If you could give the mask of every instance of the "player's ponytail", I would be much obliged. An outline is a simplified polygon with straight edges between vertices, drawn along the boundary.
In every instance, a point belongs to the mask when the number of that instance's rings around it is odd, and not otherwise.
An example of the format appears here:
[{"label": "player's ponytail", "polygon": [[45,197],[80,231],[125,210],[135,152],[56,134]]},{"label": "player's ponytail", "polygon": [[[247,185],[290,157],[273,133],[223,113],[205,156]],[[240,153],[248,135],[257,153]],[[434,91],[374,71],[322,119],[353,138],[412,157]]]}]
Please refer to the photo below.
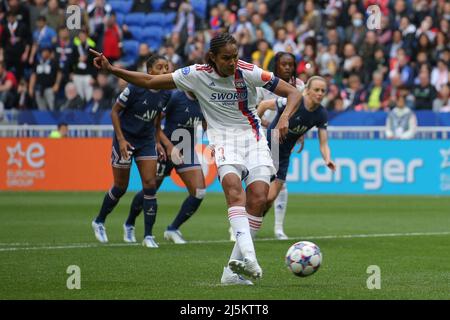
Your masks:
[{"label": "player's ponytail", "polygon": [[220,49],[228,44],[234,44],[238,45],[236,40],[233,36],[228,33],[221,33],[212,38],[210,42],[210,47],[208,52],[206,55],[206,62],[215,69],[216,69],[216,65],[215,64],[212,60],[210,56],[214,54],[214,56],[218,54]]}]

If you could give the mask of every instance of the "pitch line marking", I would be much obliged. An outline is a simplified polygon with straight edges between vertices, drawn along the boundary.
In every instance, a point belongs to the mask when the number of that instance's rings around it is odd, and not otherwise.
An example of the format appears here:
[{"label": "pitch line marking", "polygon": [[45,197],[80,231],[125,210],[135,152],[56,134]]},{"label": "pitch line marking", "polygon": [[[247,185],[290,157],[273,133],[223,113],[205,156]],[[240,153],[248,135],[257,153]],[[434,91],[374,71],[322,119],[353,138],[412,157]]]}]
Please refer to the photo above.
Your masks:
[{"label": "pitch line marking", "polygon": [[[422,233],[418,232],[410,233],[396,233],[374,234],[364,234],[342,235],[309,236],[301,237],[293,237],[288,239],[288,241],[303,240],[338,239],[368,238],[389,237],[402,237],[427,236],[450,235],[450,231],[448,232],[426,232]],[[29,247],[18,247],[0,248],[0,252],[15,251],[49,250],[66,249],[98,248],[99,247],[122,247],[137,246],[141,244],[139,243],[134,244],[120,243],[102,244],[98,243],[78,243],[80,244],[58,245],[39,246]],[[195,240],[187,243],[190,244],[199,244],[222,243],[229,243],[232,241],[226,240]],[[281,241],[274,238],[263,238],[259,239],[256,239],[256,242],[269,241]],[[10,245],[16,246],[20,243],[0,243],[0,246]],[[176,245],[172,243],[162,243],[159,245]],[[31,243],[22,243],[22,245],[28,245]]]}]

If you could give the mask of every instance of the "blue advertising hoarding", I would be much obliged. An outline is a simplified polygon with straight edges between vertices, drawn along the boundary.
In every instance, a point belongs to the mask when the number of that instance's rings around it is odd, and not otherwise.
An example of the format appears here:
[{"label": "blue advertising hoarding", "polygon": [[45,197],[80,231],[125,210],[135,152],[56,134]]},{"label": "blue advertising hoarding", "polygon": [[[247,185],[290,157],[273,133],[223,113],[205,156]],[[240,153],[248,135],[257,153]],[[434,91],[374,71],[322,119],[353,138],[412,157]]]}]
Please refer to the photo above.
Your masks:
[{"label": "blue advertising hoarding", "polygon": [[[324,164],[320,153],[318,140],[306,140],[304,149],[301,154],[293,153],[291,157],[290,165],[287,176],[289,193],[361,194],[408,195],[450,195],[450,142],[446,140],[409,140],[405,141],[391,140],[330,140],[329,143],[333,159],[337,166],[336,172],[332,173]],[[141,184],[137,169],[133,166],[129,190],[137,190],[141,188]],[[184,191],[184,188],[180,187],[167,177],[160,191]],[[207,186],[209,192],[222,192],[221,187],[217,179],[210,179],[211,183]],[[204,165],[204,171],[212,170],[211,166]]]}]

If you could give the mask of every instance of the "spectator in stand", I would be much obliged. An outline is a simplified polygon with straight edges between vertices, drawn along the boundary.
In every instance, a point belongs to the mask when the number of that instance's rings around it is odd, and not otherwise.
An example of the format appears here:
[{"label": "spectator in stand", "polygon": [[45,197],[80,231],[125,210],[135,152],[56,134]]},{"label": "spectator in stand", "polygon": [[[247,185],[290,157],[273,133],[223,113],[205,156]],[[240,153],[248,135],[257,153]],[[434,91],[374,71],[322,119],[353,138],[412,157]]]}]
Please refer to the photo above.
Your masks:
[{"label": "spectator in stand", "polygon": [[361,83],[361,80],[359,74],[354,73],[349,76],[348,82],[348,86],[341,92],[341,96],[344,102],[344,109],[352,111],[361,111],[364,109],[364,105],[366,98],[366,93]]},{"label": "spectator in stand", "polygon": [[64,122],[62,122],[57,125],[57,129],[52,131],[49,136],[49,138],[63,138],[67,137],[69,133],[68,124]]},{"label": "spectator in stand", "polygon": [[68,82],[65,87],[65,95],[66,101],[61,105],[60,110],[60,111],[71,110],[83,110],[84,108],[84,103],[83,99],[79,96],[77,92],[77,88],[74,83],[70,82]]},{"label": "spectator in stand", "polygon": [[175,52],[175,50],[174,46],[170,43],[169,43],[165,46],[164,55],[170,63],[172,63],[175,70],[181,67],[182,67],[182,60],[180,56]]},{"label": "spectator in stand", "polygon": [[364,69],[365,73],[370,75],[374,72],[377,67],[375,57],[375,53],[378,49],[382,49],[380,45],[377,41],[376,35],[374,31],[367,31],[365,39],[360,49],[359,54],[362,58],[364,63]]},{"label": "spectator in stand", "polygon": [[46,20],[45,16],[39,16],[36,23],[37,29],[33,33],[33,42],[28,62],[31,65],[33,65],[35,60],[40,58],[39,53],[42,48],[53,48],[57,42],[57,34],[55,30],[48,26]]},{"label": "spectator in stand", "polygon": [[436,112],[450,112],[450,83],[447,83],[442,86],[437,98],[433,101],[433,111]]},{"label": "spectator in stand", "polygon": [[141,43],[139,47],[138,56],[134,65],[129,68],[132,70],[147,73],[146,62],[151,55],[152,55],[151,51],[146,43]]},{"label": "spectator in stand", "polygon": [[322,20],[321,16],[316,8],[315,9],[314,1],[310,0],[306,0],[305,2],[298,5],[298,17],[296,21],[298,22],[299,26],[297,29],[298,39],[298,43],[303,42],[306,38],[313,37],[317,36],[319,33],[321,28]]},{"label": "spectator in stand", "polygon": [[112,106],[116,98],[116,92],[114,88],[110,83],[109,78],[110,77],[107,73],[101,72],[99,72],[97,76],[97,87],[99,87],[102,91],[103,95],[103,99],[111,106]]},{"label": "spectator in stand", "polygon": [[59,90],[62,77],[62,73],[59,68],[57,60],[53,56],[53,51],[51,47],[42,47],[39,57],[36,61],[33,68],[33,72],[30,79],[29,88],[29,95],[31,98],[35,98],[38,109],[42,111],[46,110],[55,111],[55,96]]},{"label": "spectator in stand", "polygon": [[45,8],[42,14],[43,14],[46,18],[48,26],[55,30],[59,30],[61,27],[65,26],[65,13],[63,9],[59,8],[58,0],[49,0],[46,9]]},{"label": "spectator in stand", "polygon": [[291,45],[292,48],[296,47],[296,45],[294,41],[287,37],[287,31],[285,27],[280,27],[276,32],[276,39],[275,43],[273,47],[273,50],[275,54],[278,52],[286,52],[287,45]]},{"label": "spectator in stand", "polygon": [[79,33],[78,37],[75,37],[73,44],[73,51],[68,65],[73,74],[73,81],[81,98],[88,102],[92,96],[92,89],[93,79],[96,75],[96,70],[90,61],[92,61],[93,57],[89,50],[91,48],[95,49],[96,45],[92,39],[88,37],[87,30],[83,28]]},{"label": "spectator in stand", "polygon": [[19,0],[5,0],[2,2],[6,3],[5,7],[6,11],[7,11],[13,14],[19,22],[26,26],[28,34],[30,31],[31,26],[30,21],[30,15],[28,7],[22,2]]},{"label": "spectator in stand", "polygon": [[22,79],[19,84],[17,90],[16,100],[14,104],[15,107],[20,110],[27,110],[33,108],[33,101],[29,95],[28,94],[29,85],[25,79]]},{"label": "spectator in stand", "polygon": [[238,18],[238,19],[235,23],[230,26],[229,31],[232,34],[238,39],[239,39],[239,35],[245,30],[246,30],[250,31],[252,36],[251,37],[252,41],[254,38],[253,31],[253,27],[251,23],[250,21],[249,23],[249,18],[247,9],[243,8],[240,8],[237,14]]},{"label": "spectator in stand", "polygon": [[318,73],[316,62],[316,53],[315,48],[313,43],[309,42],[307,42],[304,47],[304,48],[301,59],[298,63],[297,70],[297,74],[307,73],[308,78]]},{"label": "spectator in stand", "polygon": [[415,99],[414,108],[416,110],[432,110],[433,102],[437,95],[436,89],[430,82],[430,76],[429,72],[427,68],[421,68],[419,75],[419,84],[414,86],[413,93]]},{"label": "spectator in stand", "polygon": [[366,103],[364,106],[364,110],[369,111],[377,111],[381,109],[387,109],[388,101],[385,86],[383,86],[383,74],[380,72],[374,72],[372,76],[372,82],[369,86],[367,90]]},{"label": "spectator in stand", "polygon": [[274,32],[272,28],[267,22],[263,21],[260,15],[258,14],[254,14],[251,18],[252,26],[252,32],[255,33],[257,28],[262,30],[264,35],[264,39],[271,45],[273,44],[275,39],[274,34]]},{"label": "spectator in stand", "polygon": [[353,43],[357,48],[361,47],[362,43],[364,42],[366,30],[367,30],[366,26],[364,22],[364,17],[362,13],[357,11],[351,16],[352,25],[348,26],[345,30],[345,35],[346,41]]},{"label": "spectator in stand", "polygon": [[113,11],[110,16],[107,18],[106,27],[103,38],[103,54],[107,57],[109,61],[114,62],[120,59],[121,55],[122,38],[122,34],[120,26],[116,23],[116,16]]},{"label": "spectator in stand", "polygon": [[239,49],[239,58],[244,61],[245,61],[249,63],[253,62],[251,57],[253,52],[257,50],[256,44],[250,39],[252,38],[250,30],[246,29],[243,29],[239,35],[238,39]]},{"label": "spectator in stand", "polygon": [[435,87],[436,91],[440,91],[442,87],[448,83],[450,81],[449,74],[448,66],[444,60],[440,59],[437,63],[437,66],[433,68],[432,72],[431,73],[431,84]]},{"label": "spectator in stand", "polygon": [[30,16],[30,34],[32,34],[35,29],[36,23],[39,17],[41,16],[45,16],[45,14],[44,13],[47,7],[46,4],[46,0],[35,0],[33,1],[29,1],[28,6],[28,8]]},{"label": "spectator in stand", "polygon": [[27,62],[30,51],[30,38],[28,26],[17,19],[15,13],[10,10],[7,14],[7,22],[5,27],[5,31],[2,35],[1,45],[4,49],[4,57],[5,67],[13,72],[19,82],[23,75],[25,64]]},{"label": "spectator in stand", "polygon": [[9,109],[13,107],[16,94],[17,82],[16,78],[13,73],[6,70],[4,62],[0,61],[0,109]]},{"label": "spectator in stand", "polygon": [[395,74],[399,74],[403,85],[410,87],[413,85],[414,77],[414,73],[412,68],[409,64],[410,58],[406,54],[405,49],[401,48],[397,50],[397,58],[392,58],[390,64],[391,64],[390,77],[391,77]]},{"label": "spectator in stand", "polygon": [[89,19],[89,23],[90,37],[96,42],[98,46],[98,50],[103,50],[103,39],[104,35],[105,27],[110,16],[112,11],[112,6],[104,1],[106,0],[95,0],[90,4],[89,4],[87,8],[87,12]]},{"label": "spectator in stand", "polygon": [[94,85],[93,90],[93,95],[91,101],[89,101],[85,108],[85,111],[89,113],[94,113],[111,109],[111,103],[103,98],[103,90],[99,87]]},{"label": "spectator in stand", "polygon": [[72,54],[74,49],[71,42],[69,30],[65,27],[60,27],[58,30],[58,35],[55,52],[56,52],[56,58],[58,62],[60,68],[63,74],[63,78],[61,84],[61,88],[64,88],[65,84],[68,82],[70,69],[68,65],[69,58]]},{"label": "spectator in stand", "polygon": [[385,134],[388,139],[413,139],[415,135],[416,131],[417,124],[417,120],[414,112],[406,106],[405,101],[405,97],[402,95],[400,95],[397,100],[396,107],[389,112],[386,123],[386,129]]},{"label": "spectator in stand", "polygon": [[268,70],[270,61],[271,61],[274,56],[274,53],[270,46],[269,42],[263,39],[264,40],[260,40],[257,44],[257,49],[256,51],[252,53],[252,63],[265,70]]},{"label": "spectator in stand", "polygon": [[131,12],[135,12],[150,13],[152,10],[151,0],[133,0],[133,3],[131,8]]},{"label": "spectator in stand", "polygon": [[180,37],[181,44],[184,44],[194,37],[196,29],[195,22],[195,15],[192,6],[189,2],[185,2],[180,5],[178,12],[176,24],[173,29],[173,32],[179,33]]}]

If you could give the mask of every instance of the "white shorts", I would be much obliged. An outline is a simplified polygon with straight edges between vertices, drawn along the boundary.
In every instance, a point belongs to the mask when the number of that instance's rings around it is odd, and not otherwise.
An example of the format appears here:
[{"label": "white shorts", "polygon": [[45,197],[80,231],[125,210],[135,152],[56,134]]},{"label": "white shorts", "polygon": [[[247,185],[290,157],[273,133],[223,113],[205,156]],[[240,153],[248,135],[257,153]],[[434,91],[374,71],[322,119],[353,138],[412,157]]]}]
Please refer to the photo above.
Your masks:
[{"label": "white shorts", "polygon": [[208,134],[208,138],[214,147],[215,155],[215,161],[218,168],[224,165],[236,165],[241,166],[249,172],[255,168],[264,166],[269,168],[272,174],[277,173],[273,163],[269,147],[265,136],[261,130],[259,140],[257,140],[254,133],[249,130],[236,130],[231,133],[230,132],[211,135]]},{"label": "white shorts", "polygon": [[245,169],[242,165],[223,165],[218,168],[218,173],[220,182],[222,183],[222,178],[231,173],[236,175],[240,179],[244,181],[247,187],[252,183],[257,181],[261,181],[269,185],[270,185],[271,181],[271,177],[273,176],[271,168],[267,166],[261,166],[253,168],[250,170]]}]

